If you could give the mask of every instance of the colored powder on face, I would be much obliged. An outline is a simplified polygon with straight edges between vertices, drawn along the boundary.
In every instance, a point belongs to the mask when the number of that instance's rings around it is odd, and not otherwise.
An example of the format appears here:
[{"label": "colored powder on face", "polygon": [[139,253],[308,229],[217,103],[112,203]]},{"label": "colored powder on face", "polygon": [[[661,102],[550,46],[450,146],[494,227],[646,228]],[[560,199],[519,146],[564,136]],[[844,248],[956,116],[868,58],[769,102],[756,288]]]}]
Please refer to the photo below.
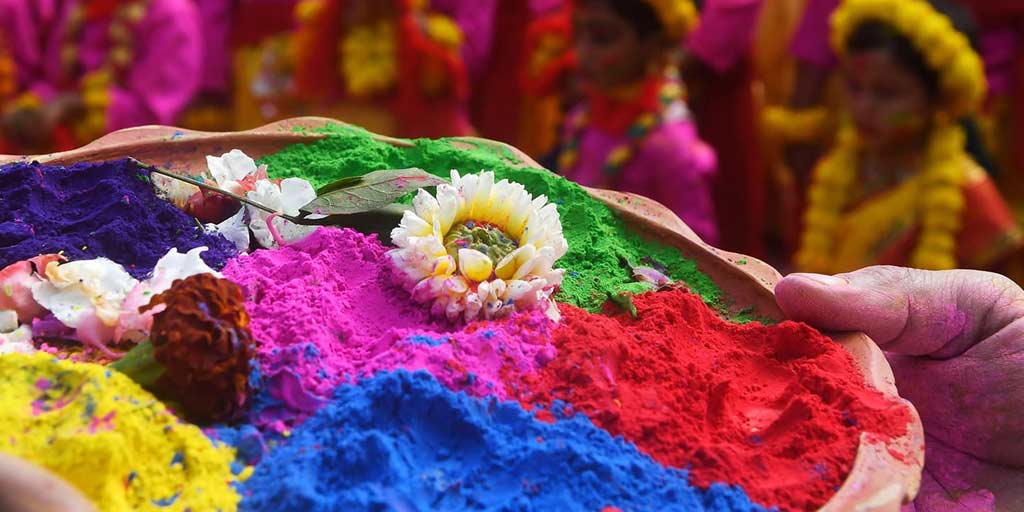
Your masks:
[{"label": "colored powder on face", "polygon": [[728,482],[742,486],[754,502],[787,510],[814,510],[830,499],[852,468],[861,432],[871,432],[885,441],[904,434],[912,416],[908,408],[867,387],[851,356],[840,345],[803,324],[787,322],[774,326],[729,324],[714,315],[697,297],[677,289],[637,296],[638,320],[622,314],[610,318],[563,305],[562,322],[554,333],[558,357],[525,382],[522,403],[543,406],[563,400],[614,435],[621,435],[662,464],[690,468],[695,485]]},{"label": "colored powder on face", "polygon": [[583,188],[543,169],[515,168],[516,163],[490,149],[456,149],[445,140],[417,140],[413,148],[399,148],[373,140],[366,132],[346,127],[330,126],[324,130],[331,136],[311,145],[295,145],[262,159],[272,177],[303,177],[318,187],[344,177],[359,175],[375,170],[417,167],[447,178],[452,168],[464,174],[493,169],[497,178],[520,183],[535,196],[543,194],[557,205],[569,251],[555,266],[568,270],[557,300],[578,306],[593,312],[599,311],[610,294],[639,290],[622,258],[637,266],[646,256],[669,268],[671,277],[686,284],[713,306],[719,304],[720,290],[693,262],[682,257],[676,249],[645,241],[627,229],[626,225],[603,203],[591,197]]},{"label": "colored powder on face", "polygon": [[251,318],[250,328],[259,348],[257,357],[267,393],[273,400],[257,400],[254,422],[280,431],[319,408],[338,384],[396,368],[428,370],[448,387],[478,395],[509,396],[503,380],[533,371],[556,355],[550,342],[550,322],[541,311],[517,313],[504,320],[455,326],[429,318],[429,307],[414,303],[406,292],[393,284],[391,264],[384,247],[375,239],[350,230],[322,228],[298,243],[276,250],[262,250],[230,261],[223,274],[243,288]]},{"label": "colored powder on face", "polygon": [[102,163],[81,163],[67,167],[17,163],[0,168],[0,183],[5,184],[0,200],[0,267],[41,254],[62,252],[71,261],[105,257],[122,264],[130,274],[139,279],[148,277],[156,263],[172,246],[183,252],[195,247],[207,246],[202,258],[212,267],[219,269],[237,252],[233,244],[219,235],[206,234],[193,218],[156,195],[149,173],[124,160]]},{"label": "colored powder on face", "polygon": [[230,469],[235,450],[227,446],[215,447],[197,427],[182,423],[159,401],[122,374],[94,364],[60,361],[47,354],[22,355],[0,355],[0,416],[0,451],[26,459],[50,470],[76,487],[101,510],[236,510],[239,497],[230,484],[236,480]]},{"label": "colored powder on face", "polygon": [[344,510],[597,510],[611,505],[624,510],[759,511],[738,488],[717,485],[704,492],[689,486],[685,470],[665,468],[638,452],[634,446],[599,429],[581,415],[551,423],[539,422],[516,403],[474,398],[448,389],[426,373],[401,371],[380,374],[355,386],[339,386],[332,402],[294,432],[288,443],[268,454],[243,487],[243,511],[301,510],[310,512]]}]

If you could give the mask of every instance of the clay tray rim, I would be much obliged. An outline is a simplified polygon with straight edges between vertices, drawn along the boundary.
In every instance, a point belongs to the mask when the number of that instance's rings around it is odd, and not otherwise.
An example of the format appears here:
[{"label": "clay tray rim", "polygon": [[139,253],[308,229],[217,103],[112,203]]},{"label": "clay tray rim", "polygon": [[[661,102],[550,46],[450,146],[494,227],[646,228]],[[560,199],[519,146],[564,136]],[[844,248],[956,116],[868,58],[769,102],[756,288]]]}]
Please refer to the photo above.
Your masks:
[{"label": "clay tray rim", "polygon": [[[57,164],[101,161],[131,156],[151,164],[194,175],[203,174],[206,155],[238,148],[257,158],[297,143],[313,143],[328,136],[311,130],[330,124],[347,125],[342,121],[320,117],[298,117],[279,121],[251,130],[236,132],[201,132],[173,127],[153,125],[131,128],[111,133],[77,149],[43,155],[0,155],[0,164],[23,161]],[[829,333],[856,361],[869,385],[905,404],[913,415],[906,435],[886,443],[864,432],[853,467],[842,487],[820,510],[826,512],[845,510],[898,511],[901,504],[912,500],[919,488],[924,459],[924,437],[922,424],[915,408],[898,395],[891,370],[881,350],[863,333]],[[588,192],[619,214],[629,227],[644,237],[676,248],[686,257],[692,259],[738,306],[754,305],[759,315],[775,320],[784,318],[775,301],[773,289],[781,276],[774,268],[756,258],[720,250],[705,243],[671,211],[657,202],[634,194],[588,188]],[[469,148],[487,147],[499,154],[512,155],[518,166],[542,168],[531,157],[509,144],[473,137],[455,137],[447,139],[454,147]],[[410,141],[370,133],[375,140],[401,147],[411,147]]]}]

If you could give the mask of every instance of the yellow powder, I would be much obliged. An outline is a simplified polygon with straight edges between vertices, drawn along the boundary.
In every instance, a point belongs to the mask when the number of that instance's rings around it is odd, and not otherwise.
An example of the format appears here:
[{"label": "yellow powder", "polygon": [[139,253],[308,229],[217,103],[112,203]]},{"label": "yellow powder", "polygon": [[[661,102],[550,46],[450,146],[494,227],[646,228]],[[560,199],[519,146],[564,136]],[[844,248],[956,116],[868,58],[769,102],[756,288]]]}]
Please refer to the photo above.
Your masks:
[{"label": "yellow powder", "polygon": [[235,511],[240,498],[230,484],[238,479],[230,471],[235,450],[225,446],[214,446],[197,427],[180,422],[161,402],[123,375],[99,365],[59,360],[48,354],[37,353],[33,355],[12,354],[0,356],[0,451],[25,458],[54,472],[79,489],[104,511],[149,510]]}]

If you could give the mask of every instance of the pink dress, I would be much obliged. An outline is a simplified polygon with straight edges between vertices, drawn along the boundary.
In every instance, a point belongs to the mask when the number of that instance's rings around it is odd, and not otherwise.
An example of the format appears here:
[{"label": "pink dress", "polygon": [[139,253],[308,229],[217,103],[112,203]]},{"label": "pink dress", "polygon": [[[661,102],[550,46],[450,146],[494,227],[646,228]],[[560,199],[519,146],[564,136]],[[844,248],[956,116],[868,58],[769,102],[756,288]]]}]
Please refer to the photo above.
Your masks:
[{"label": "pink dress", "polygon": [[200,0],[195,2],[198,10],[203,40],[202,69],[200,81],[200,93],[224,95],[230,93],[230,82],[232,63],[231,42],[234,11],[234,0]]},{"label": "pink dress", "polygon": [[[193,0],[151,0],[148,5],[144,18],[132,29],[134,59],[121,81],[112,88],[110,105],[107,111],[107,131],[129,127],[148,124],[173,124],[177,116],[197,92],[202,71],[202,36],[200,32],[199,16]],[[60,55],[68,18],[75,2],[65,2],[55,15],[54,28],[46,39],[38,72],[30,89],[45,100],[52,98],[62,92],[71,92],[64,78]],[[108,42],[109,21],[85,23],[77,44],[83,71],[87,73],[102,67],[112,46]]]},{"label": "pink dress", "polygon": [[[585,127],[579,137],[577,162],[572,168],[564,171],[566,178],[585,186],[613,189],[638,194],[659,202],[673,211],[710,245],[718,242],[718,235],[711,195],[711,182],[715,174],[716,158],[713,150],[698,137],[695,125],[687,115],[681,115],[675,119],[666,121],[646,135],[630,161],[613,176],[605,175],[604,166],[611,151],[629,140],[626,134],[612,134],[593,126]],[[570,115],[570,119],[581,113],[577,111]]]},{"label": "pink dress", "polygon": [[724,73],[731,69],[749,49],[755,32],[758,18],[763,0],[708,0],[700,14],[700,21],[694,31],[689,35],[685,44],[686,49],[718,73]]}]

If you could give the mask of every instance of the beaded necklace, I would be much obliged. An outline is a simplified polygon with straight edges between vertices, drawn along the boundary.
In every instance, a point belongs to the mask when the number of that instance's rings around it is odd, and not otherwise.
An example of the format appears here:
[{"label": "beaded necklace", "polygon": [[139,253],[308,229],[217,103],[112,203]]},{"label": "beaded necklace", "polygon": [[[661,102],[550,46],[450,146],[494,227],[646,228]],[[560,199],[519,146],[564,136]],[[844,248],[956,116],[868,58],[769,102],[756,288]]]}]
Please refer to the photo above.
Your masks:
[{"label": "beaded necklace", "polygon": [[[659,99],[657,109],[640,114],[626,130],[627,140],[611,150],[602,168],[604,174],[609,177],[617,175],[631,160],[648,135],[657,127],[666,122],[684,119],[689,115],[683,100],[684,88],[676,73],[668,73],[658,93]],[[559,172],[566,173],[577,164],[579,157],[578,152],[580,139],[589,123],[589,110],[585,109],[571,121],[571,136],[566,142],[558,158]]]}]

